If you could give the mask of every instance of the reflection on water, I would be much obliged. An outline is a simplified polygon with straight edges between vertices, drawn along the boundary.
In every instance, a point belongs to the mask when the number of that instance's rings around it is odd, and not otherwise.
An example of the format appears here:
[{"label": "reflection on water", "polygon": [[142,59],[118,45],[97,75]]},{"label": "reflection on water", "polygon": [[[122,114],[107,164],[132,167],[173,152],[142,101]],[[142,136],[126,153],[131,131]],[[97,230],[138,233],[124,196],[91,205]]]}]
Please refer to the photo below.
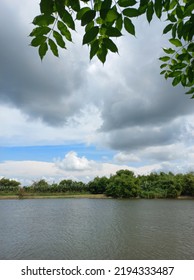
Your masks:
[{"label": "reflection on water", "polygon": [[0,200],[0,259],[100,259],[194,259],[194,200],[125,200],[103,199],[36,199],[32,200]]}]

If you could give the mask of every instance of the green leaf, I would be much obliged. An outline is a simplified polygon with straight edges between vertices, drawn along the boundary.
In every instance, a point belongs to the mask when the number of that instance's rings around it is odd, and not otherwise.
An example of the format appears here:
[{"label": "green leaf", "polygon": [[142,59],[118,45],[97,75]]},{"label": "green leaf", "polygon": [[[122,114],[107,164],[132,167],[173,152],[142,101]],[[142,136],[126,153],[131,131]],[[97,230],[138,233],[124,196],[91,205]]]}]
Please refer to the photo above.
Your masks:
[{"label": "green leaf", "polygon": [[116,21],[116,27],[120,32],[122,29],[123,25],[123,21],[122,14],[120,14]]},{"label": "green leaf", "polygon": [[41,59],[42,60],[44,56],[45,56],[48,49],[48,46],[46,42],[42,43],[39,47],[39,55]]},{"label": "green leaf", "polygon": [[184,17],[183,11],[181,6],[178,4],[176,8],[176,14],[179,19],[183,19]]},{"label": "green leaf", "polygon": [[172,22],[177,22],[177,20],[174,14],[168,14],[168,20]]},{"label": "green leaf", "polygon": [[50,31],[52,29],[46,26],[39,26],[41,27],[37,27],[32,30],[32,32],[28,35],[32,37],[35,36],[37,36],[35,37],[48,34]]},{"label": "green leaf", "polygon": [[193,94],[194,92],[194,88],[193,86],[190,90],[185,93],[186,94]]},{"label": "green leaf", "polygon": [[110,39],[109,38],[105,38],[104,37],[103,42],[107,49],[111,50],[110,51],[115,53],[118,52],[118,49],[114,42]]},{"label": "green leaf", "polygon": [[164,52],[168,54],[174,54],[175,52],[176,51],[171,48],[165,49],[167,48],[163,48]]},{"label": "green leaf", "polygon": [[73,19],[71,15],[68,11],[64,9],[63,12],[62,20],[67,24],[67,26],[73,30],[75,30],[75,24]]},{"label": "green leaf", "polygon": [[87,32],[92,28],[94,27],[94,21],[93,21],[89,23],[88,23],[85,28],[85,32]]},{"label": "green leaf", "polygon": [[162,4],[162,0],[155,0],[155,6],[154,4],[155,12],[158,18],[161,18],[162,13],[162,9],[163,5]]},{"label": "green leaf", "polygon": [[122,7],[126,7],[133,6],[138,2],[135,0],[119,0],[118,3],[119,6]]},{"label": "green leaf", "polygon": [[180,83],[181,80],[181,76],[178,76],[174,78],[172,84],[174,86],[175,86]]},{"label": "green leaf", "polygon": [[181,82],[182,86],[184,86],[185,87],[187,83],[187,79],[186,75],[182,74],[181,77]]},{"label": "green leaf", "polygon": [[100,12],[100,16],[102,20],[106,20],[105,19],[109,10],[107,9],[101,9]]},{"label": "green leaf", "polygon": [[98,25],[102,25],[104,22],[104,20],[100,17],[99,16],[96,20],[96,22]]},{"label": "green leaf", "polygon": [[115,10],[111,9],[111,11],[110,9],[106,15],[105,21],[106,20],[108,22],[113,22],[118,18],[118,14]]},{"label": "green leaf", "polygon": [[96,37],[99,31],[99,27],[97,26],[92,27],[89,31],[86,32],[83,38],[83,45],[86,44],[87,44],[93,41]]},{"label": "green leaf", "polygon": [[187,49],[188,49],[189,52],[194,52],[194,43],[190,43]]},{"label": "green leaf", "polygon": [[78,0],[72,0],[74,1],[70,1],[70,5],[73,10],[77,12],[80,10],[80,1]]},{"label": "green leaf", "polygon": [[52,15],[47,15],[43,14],[43,15],[36,16],[33,21],[32,23],[35,25],[42,26],[47,26],[54,23],[55,17],[51,16]]},{"label": "green leaf", "polygon": [[41,0],[40,5],[40,10],[42,14],[46,14],[48,15],[52,14],[53,10],[53,0]]},{"label": "green leaf", "polygon": [[100,11],[102,3],[101,0],[95,0],[94,6],[94,10],[99,11]]},{"label": "green leaf", "polygon": [[187,72],[189,81],[191,84],[194,80],[194,74],[193,70],[191,66],[189,66],[188,68],[187,66]]},{"label": "green leaf", "polygon": [[118,28],[113,27],[109,27],[108,29],[107,27],[106,34],[107,36],[112,37],[118,37],[122,36],[122,32],[121,34],[120,30],[116,29]]},{"label": "green leaf", "polygon": [[139,11],[139,15],[141,15],[145,13],[148,7],[150,0],[140,0],[140,5],[138,9]]},{"label": "green leaf", "polygon": [[55,39],[59,47],[60,46],[61,48],[65,48],[65,43],[61,35],[61,34],[54,30],[53,32],[53,36]]},{"label": "green leaf", "polygon": [[174,59],[171,59],[171,64],[173,65],[175,65],[179,62]]},{"label": "green leaf", "polygon": [[171,38],[173,39],[169,39],[170,43],[176,46],[177,47],[181,47],[182,45],[181,41],[177,39]]},{"label": "green leaf", "polygon": [[148,4],[150,0],[140,0],[140,6],[143,6],[148,5]]},{"label": "green leaf", "polygon": [[47,37],[45,36],[38,36],[34,38],[31,42],[31,46],[36,47],[40,45],[46,41]]},{"label": "green leaf", "polygon": [[106,60],[106,57],[108,52],[106,46],[103,44],[102,44],[97,53],[97,55],[100,61],[104,64]]},{"label": "green leaf", "polygon": [[153,17],[154,11],[154,6],[152,1],[151,1],[148,6],[148,8],[146,12],[146,16],[149,23],[150,23]]},{"label": "green leaf", "polygon": [[174,71],[174,77],[180,76],[182,73],[182,71]]},{"label": "green leaf", "polygon": [[96,11],[94,10],[88,10],[90,11],[86,11],[83,15],[81,19],[81,24],[82,26],[86,25],[92,21],[94,20],[92,19],[94,19],[96,15]]},{"label": "green leaf", "polygon": [[165,0],[163,5],[166,12],[167,10],[168,12],[170,4],[170,0]]},{"label": "green leaf", "polygon": [[164,28],[163,33],[164,34],[168,33],[172,28],[173,26],[173,24],[169,24]]},{"label": "green leaf", "polygon": [[162,69],[166,67],[168,64],[161,64],[160,68]]},{"label": "green leaf", "polygon": [[95,40],[95,41],[91,43],[90,54],[90,60],[95,56],[99,48],[99,40]]},{"label": "green leaf", "polygon": [[177,28],[177,23],[173,25],[172,30],[172,36],[174,40],[176,38]]},{"label": "green leaf", "polygon": [[66,37],[66,39],[72,42],[72,39],[71,34],[67,27],[63,22],[59,21],[58,20],[57,26],[60,31],[62,35]]},{"label": "green leaf", "polygon": [[125,17],[124,20],[124,26],[127,32],[135,36],[135,28],[132,22],[129,18]]},{"label": "green leaf", "polygon": [[177,60],[182,61],[188,61],[189,62],[190,61],[190,57],[188,53],[181,53],[183,54],[179,54],[176,56]]},{"label": "green leaf", "polygon": [[55,8],[57,13],[58,11],[58,13],[62,20],[64,13],[64,7],[65,9],[64,1],[62,0],[56,0],[54,1],[55,3]]},{"label": "green leaf", "polygon": [[112,0],[104,0],[102,1],[101,10],[105,10],[103,9],[108,10],[110,9],[112,4]]},{"label": "green leaf", "polygon": [[182,69],[186,67],[187,65],[187,64],[180,62],[175,64],[171,67],[173,70],[174,71],[180,69]]},{"label": "green leaf", "polygon": [[166,71],[165,76],[164,75],[165,79],[168,79],[171,72],[170,71]]},{"label": "green leaf", "polygon": [[177,0],[171,0],[169,8],[169,10],[172,10],[177,4]]},{"label": "green leaf", "polygon": [[127,8],[123,10],[123,15],[130,17],[135,17],[139,16],[139,11],[137,9],[133,8]]},{"label": "green leaf", "polygon": [[165,62],[171,59],[170,58],[169,56],[163,56],[165,57],[161,57],[158,59],[162,61]]},{"label": "green leaf", "polygon": [[82,10],[81,8],[77,14],[76,19],[81,20],[82,17],[87,11],[92,10],[88,7],[83,7]]},{"label": "green leaf", "polygon": [[53,54],[58,57],[59,55],[58,54],[58,50],[57,46],[53,40],[49,38],[48,41],[50,48]]},{"label": "green leaf", "polygon": [[190,1],[190,3],[187,3],[185,6],[184,16],[187,17],[185,16],[190,16],[192,13],[194,9],[194,5],[193,1]]},{"label": "green leaf", "polygon": [[179,40],[180,39],[182,38],[184,33],[183,28],[184,25],[182,21],[178,24],[177,28],[177,32]]},{"label": "green leaf", "polygon": [[100,16],[104,21],[106,17],[106,16],[112,5],[112,0],[106,0],[102,1],[102,3],[100,11]]}]

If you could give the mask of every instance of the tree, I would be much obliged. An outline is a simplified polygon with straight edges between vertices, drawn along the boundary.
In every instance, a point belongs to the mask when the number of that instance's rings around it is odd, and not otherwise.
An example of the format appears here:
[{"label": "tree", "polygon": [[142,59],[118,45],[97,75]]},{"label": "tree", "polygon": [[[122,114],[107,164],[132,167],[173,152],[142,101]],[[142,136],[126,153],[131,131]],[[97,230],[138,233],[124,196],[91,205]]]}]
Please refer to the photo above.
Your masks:
[{"label": "tree", "polygon": [[106,192],[105,192],[107,196],[111,196],[115,198],[131,198],[138,197],[140,193],[141,190],[140,189],[139,183],[137,178],[135,177],[133,172],[128,170],[120,170],[116,172],[116,175],[110,177],[109,182],[106,188]]},{"label": "tree", "polygon": [[36,16],[33,21],[35,27],[29,35],[33,38],[31,42],[31,46],[38,47],[39,55],[42,60],[49,48],[55,56],[59,56],[58,47],[66,49],[66,41],[72,42],[72,33],[76,28],[75,22],[79,22],[85,31],[83,38],[83,45],[88,45],[90,49],[90,60],[95,56],[103,63],[105,63],[108,52],[118,53],[118,48],[113,39],[122,36],[123,29],[134,37],[136,33],[133,19],[140,16],[145,15],[148,22],[152,21],[154,15],[160,19],[165,18],[167,24],[163,31],[163,35],[171,32],[170,44],[169,48],[163,48],[165,55],[159,58],[162,62],[161,67],[161,73],[166,79],[171,78],[173,87],[179,84],[188,88],[187,94],[191,94],[194,99],[194,12],[194,5],[193,0],[99,0],[40,0],[40,15]]},{"label": "tree", "polygon": [[41,180],[33,182],[33,185],[32,183],[31,189],[35,192],[48,192],[50,188],[50,185],[43,179],[41,179]]},{"label": "tree", "polygon": [[15,180],[5,178],[1,178],[0,181],[0,191],[5,192],[14,192],[18,191],[20,186],[20,182],[19,182]]},{"label": "tree", "polygon": [[108,184],[109,180],[107,177],[103,176],[103,177],[99,178],[101,177],[95,177],[92,182],[91,180],[88,184],[88,188],[89,192],[91,192],[93,194],[100,194],[104,193]]},{"label": "tree", "polygon": [[183,188],[183,195],[194,196],[194,172],[190,172],[190,173],[183,175],[183,182],[182,180]]}]

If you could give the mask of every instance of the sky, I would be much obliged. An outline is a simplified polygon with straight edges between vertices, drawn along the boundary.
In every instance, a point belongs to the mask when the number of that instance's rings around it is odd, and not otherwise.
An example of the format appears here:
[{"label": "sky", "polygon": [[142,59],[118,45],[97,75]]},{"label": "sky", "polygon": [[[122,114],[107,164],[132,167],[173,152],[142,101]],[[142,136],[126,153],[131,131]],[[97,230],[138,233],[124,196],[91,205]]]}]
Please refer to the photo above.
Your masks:
[{"label": "sky", "polygon": [[179,173],[186,173],[194,170],[194,101],[184,94],[185,90],[182,86],[174,87],[160,75],[160,62],[158,58],[163,55],[162,47],[169,47],[168,37],[161,34],[166,24],[164,21],[156,19],[149,25],[143,17],[135,21],[136,29],[136,37],[123,33],[122,38],[115,39],[119,49],[119,54],[109,54],[105,66],[95,58],[90,62],[89,57],[89,50],[87,46],[82,46],[82,39],[83,31],[77,26],[77,32],[72,32],[73,44],[67,42],[67,50],[61,50],[59,59],[48,53],[42,63],[38,55],[37,49],[29,46],[31,38],[28,36],[34,27],[31,23],[34,17],[39,14],[39,1],[29,0],[1,0],[0,21],[0,176],[20,181],[24,186],[43,178],[49,182],[57,182],[63,179],[70,179],[87,182],[98,176],[109,176],[121,169],[128,169],[133,171],[137,174],[147,174],[161,171]]}]

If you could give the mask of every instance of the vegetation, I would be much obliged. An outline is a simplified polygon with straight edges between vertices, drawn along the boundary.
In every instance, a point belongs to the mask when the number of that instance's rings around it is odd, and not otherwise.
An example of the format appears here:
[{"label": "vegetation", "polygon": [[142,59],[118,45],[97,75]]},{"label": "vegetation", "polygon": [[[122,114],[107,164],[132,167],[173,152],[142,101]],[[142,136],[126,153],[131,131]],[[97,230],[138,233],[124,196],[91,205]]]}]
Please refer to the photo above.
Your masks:
[{"label": "vegetation", "polygon": [[21,183],[15,180],[12,180],[4,178],[3,178],[1,179],[0,180],[0,191],[1,195],[3,193],[7,194],[10,193],[17,193],[19,189],[21,184],[19,184]]},{"label": "vegetation", "polygon": [[57,184],[57,183],[50,184],[43,179],[33,183],[31,186],[21,187],[18,181],[2,178],[0,181],[0,196],[16,195],[20,198],[23,198],[31,196],[53,196],[55,197],[73,195],[82,195],[87,194],[98,195],[102,194],[107,197],[120,198],[176,198],[182,196],[194,197],[194,171],[186,174],[173,174],[172,172],[166,173],[162,172],[158,173],[152,173],[148,175],[143,175],[135,176],[133,172],[129,170],[118,170],[115,175],[111,175],[110,178],[104,177],[97,177],[95,178],[87,184],[70,180],[63,180]]},{"label": "vegetation", "polygon": [[66,50],[66,41],[72,42],[72,33],[76,28],[75,22],[83,27],[84,31],[82,44],[90,47],[90,59],[96,56],[103,63],[105,63],[108,52],[118,53],[118,49],[114,39],[122,36],[124,29],[131,37],[136,35],[134,19],[144,15],[148,22],[150,23],[155,15],[158,19],[164,19],[166,23],[163,34],[171,33],[169,41],[169,48],[163,48],[164,52],[164,56],[159,58],[162,62],[161,67],[161,73],[166,78],[171,78],[173,87],[179,84],[188,88],[187,94],[191,94],[194,99],[194,12],[194,4],[193,0],[99,0],[40,0],[40,15],[36,16],[33,21],[35,27],[29,35],[32,37],[31,46],[38,47],[39,55],[42,60],[49,48],[55,56],[59,56],[58,47]]}]

